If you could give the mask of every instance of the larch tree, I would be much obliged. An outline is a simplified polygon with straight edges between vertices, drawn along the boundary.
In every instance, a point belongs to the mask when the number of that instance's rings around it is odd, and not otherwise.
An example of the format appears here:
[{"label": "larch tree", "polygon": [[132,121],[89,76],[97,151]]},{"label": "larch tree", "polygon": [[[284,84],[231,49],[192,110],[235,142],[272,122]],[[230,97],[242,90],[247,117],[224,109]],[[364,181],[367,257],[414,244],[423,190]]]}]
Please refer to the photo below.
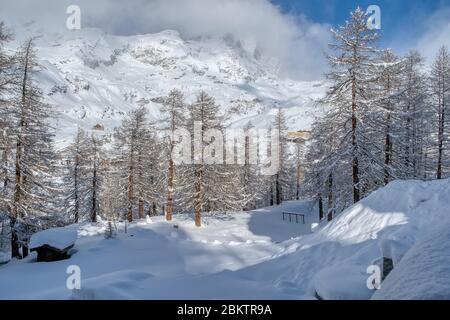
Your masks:
[{"label": "larch tree", "polygon": [[430,145],[432,145],[430,133],[433,110],[429,107],[428,95],[427,80],[422,69],[424,60],[420,53],[412,49],[404,58],[402,62],[402,68],[400,74],[400,85],[398,97],[399,108],[398,112],[400,114],[396,136],[398,140],[397,146],[393,148],[393,160],[398,159],[394,165],[398,173],[393,178],[411,179],[426,178],[428,169],[427,158],[430,151]]},{"label": "larch tree", "polygon": [[246,211],[255,209],[258,207],[258,203],[268,191],[265,186],[271,181],[267,177],[262,175],[260,166],[258,163],[257,158],[259,146],[257,132],[253,125],[250,121],[244,126],[242,134],[244,139],[243,146],[236,146],[239,147],[243,147],[243,162],[240,167],[237,168],[240,176],[241,176],[240,187],[237,189],[241,196],[241,200],[243,204],[242,210]]},{"label": "larch tree", "polygon": [[73,223],[77,223],[83,220],[87,217],[91,220],[92,210],[90,195],[93,192],[92,187],[93,183],[91,177],[94,166],[94,156],[92,153],[92,142],[90,137],[79,127],[74,140],[62,153],[62,157],[65,161],[64,188],[67,213]]},{"label": "larch tree", "polygon": [[123,204],[126,203],[126,196],[121,190],[121,167],[115,160],[110,158],[107,162],[103,171],[103,179],[101,187],[100,206],[101,215],[110,223],[115,226],[117,221],[120,220],[121,214],[124,210]]},{"label": "larch tree", "polygon": [[10,195],[10,188],[9,188],[11,180],[10,175],[13,142],[11,138],[11,109],[12,105],[11,96],[12,90],[14,86],[16,78],[13,71],[14,59],[5,52],[4,47],[6,43],[12,39],[12,35],[9,30],[5,27],[4,23],[0,21],[0,150],[1,154],[0,161],[0,212],[6,212],[7,205]]},{"label": "larch tree", "polygon": [[202,212],[211,212],[219,210],[230,210],[242,207],[242,203],[236,193],[240,180],[236,170],[235,166],[224,164],[223,116],[220,112],[219,107],[216,103],[213,97],[209,96],[206,92],[202,91],[197,97],[195,102],[190,107],[190,116],[188,120],[188,124],[192,137],[193,164],[184,166],[183,172],[185,185],[184,189],[190,191],[195,218],[195,225],[200,227],[202,223]]},{"label": "larch tree", "polygon": [[380,79],[383,97],[381,103],[381,114],[384,115],[384,146],[383,150],[384,154],[384,184],[386,185],[391,181],[392,177],[391,169],[392,167],[393,145],[394,134],[393,125],[395,120],[392,115],[396,112],[395,107],[395,95],[398,84],[397,77],[399,73],[399,69],[395,68],[397,60],[396,56],[391,51],[387,51],[382,58],[382,61],[389,65],[382,72]]},{"label": "larch tree", "polygon": [[[51,107],[43,102],[42,93],[36,84],[35,77],[37,69],[36,55],[32,38],[22,46],[17,55],[17,73],[20,78],[20,82],[16,89],[16,98],[12,112],[14,119],[15,163],[14,169],[15,175],[14,186],[11,207],[11,223],[12,235],[11,239],[12,257],[26,256],[28,252],[27,243],[30,229],[39,228],[37,219],[47,213],[44,204],[51,203],[51,196],[53,191],[50,187],[52,162],[54,158],[53,145],[53,129],[50,125],[50,119],[55,116]],[[22,246],[22,254],[18,251]]]},{"label": "larch tree", "polygon": [[432,66],[431,76],[430,78],[432,94],[432,102],[437,114],[437,150],[436,179],[442,179],[445,175],[449,165],[446,159],[446,150],[448,142],[447,133],[447,128],[449,120],[450,83],[450,54],[447,47],[442,46],[439,51]]},{"label": "larch tree", "polygon": [[89,220],[95,223],[98,219],[100,209],[101,189],[103,181],[102,171],[104,162],[106,157],[104,149],[105,142],[105,138],[103,135],[96,132],[92,132],[86,141],[86,151],[84,156],[88,164],[86,168],[87,185],[88,195],[88,206]]},{"label": "larch tree", "polygon": [[171,221],[173,216],[174,207],[175,171],[174,150],[176,143],[176,130],[186,126],[186,119],[187,107],[184,101],[184,97],[181,91],[173,89],[165,99],[161,110],[163,117],[161,120],[163,128],[162,129],[166,132],[167,148],[167,189],[166,212],[165,216],[167,221]]},{"label": "larch tree", "polygon": [[289,152],[287,142],[287,138],[288,130],[286,122],[286,117],[284,111],[280,108],[278,108],[272,127],[277,133],[278,137],[278,154],[273,156],[276,156],[278,161],[278,168],[277,172],[274,177],[274,184],[275,204],[279,205],[282,203],[289,188]]},{"label": "larch tree", "polygon": [[350,149],[339,151],[350,156],[353,197],[353,202],[358,202],[362,196],[360,178],[362,157],[364,152],[362,143],[363,135],[362,120],[365,110],[370,109],[370,104],[372,92],[371,87],[376,77],[376,55],[378,51],[374,46],[378,38],[377,31],[369,29],[367,25],[368,16],[359,6],[351,15],[350,20],[336,30],[332,30],[334,41],[330,46],[334,54],[327,57],[331,68],[328,78],[333,84],[327,93],[325,103],[339,110],[340,126],[345,127],[350,123],[350,129],[341,137],[342,145]]},{"label": "larch tree", "polygon": [[372,189],[374,185],[379,186],[387,184],[398,176],[394,162],[394,147],[399,148],[401,147],[399,140],[399,127],[401,120],[401,112],[399,108],[399,97],[402,67],[402,61],[390,50],[385,50],[380,57],[380,62],[377,72],[377,80],[374,84],[374,99],[373,108],[366,111],[366,135],[372,143],[367,146],[370,151],[366,153],[371,156],[368,162],[370,167],[365,170],[366,175],[370,175],[366,184],[368,190]]},{"label": "larch tree", "polygon": [[145,218],[145,200],[147,197],[148,187],[145,177],[148,162],[146,161],[149,157],[151,142],[149,127],[147,116],[147,111],[143,106],[129,113],[127,117],[122,122],[121,126],[117,128],[115,133],[116,147],[120,153],[120,162],[122,166],[124,174],[124,190],[127,195],[127,221],[133,222],[134,210],[137,204],[137,212],[140,219]]}]

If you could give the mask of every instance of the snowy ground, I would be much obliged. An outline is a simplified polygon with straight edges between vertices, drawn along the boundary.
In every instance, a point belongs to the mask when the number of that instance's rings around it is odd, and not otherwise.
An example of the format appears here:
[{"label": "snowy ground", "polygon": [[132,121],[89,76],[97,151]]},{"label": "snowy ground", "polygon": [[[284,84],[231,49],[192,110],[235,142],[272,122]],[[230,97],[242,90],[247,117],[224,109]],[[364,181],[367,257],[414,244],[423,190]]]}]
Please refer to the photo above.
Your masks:
[{"label": "snowy ground", "polygon": [[[140,221],[128,226],[128,232],[124,234],[124,224],[120,225],[116,239],[104,239],[105,226],[88,224],[79,227],[79,237],[75,248],[76,252],[70,260],[50,263],[36,263],[34,254],[24,261],[14,261],[0,268],[0,299],[66,299],[71,297],[71,292],[66,288],[67,270],[68,265],[77,265],[81,267],[83,291],[75,296],[80,299],[80,294],[87,298],[215,298],[224,297],[273,298],[273,294],[269,289],[265,292],[256,286],[252,288],[242,284],[243,279],[232,279],[234,271],[265,261],[286,251],[285,241],[309,232],[312,216],[308,216],[306,225],[290,223],[281,219],[281,214],[283,210],[312,214],[311,202],[291,202],[270,210],[262,209],[253,212],[215,215],[204,219],[204,227],[197,229],[189,216],[178,216],[173,223],[166,223],[162,217],[153,218],[153,222]],[[209,277],[215,278],[213,283]]]},{"label": "snowy ground", "polygon": [[[77,251],[70,260],[51,263],[35,263],[35,255],[23,261],[15,261],[0,267],[0,299],[128,299],[314,299],[318,296],[327,299],[413,298],[431,298],[450,299],[450,256],[448,252],[448,228],[442,227],[450,224],[448,207],[450,196],[450,180],[431,182],[397,181],[375,192],[337,217],[333,222],[322,226],[311,235],[310,226],[318,214],[309,202],[289,202],[280,207],[263,209],[248,213],[223,214],[205,218],[205,227],[196,229],[190,217],[180,216],[171,224],[156,218],[151,224],[143,220],[130,226],[126,235],[120,225],[117,239],[104,240],[104,227],[90,224],[79,226],[79,237],[75,247]],[[394,267],[377,293],[367,288],[368,266],[380,265],[382,256],[393,259]],[[66,270],[69,265],[77,265],[81,267],[82,289],[74,294],[66,288]],[[307,213],[306,227],[280,220],[282,210]]]}]

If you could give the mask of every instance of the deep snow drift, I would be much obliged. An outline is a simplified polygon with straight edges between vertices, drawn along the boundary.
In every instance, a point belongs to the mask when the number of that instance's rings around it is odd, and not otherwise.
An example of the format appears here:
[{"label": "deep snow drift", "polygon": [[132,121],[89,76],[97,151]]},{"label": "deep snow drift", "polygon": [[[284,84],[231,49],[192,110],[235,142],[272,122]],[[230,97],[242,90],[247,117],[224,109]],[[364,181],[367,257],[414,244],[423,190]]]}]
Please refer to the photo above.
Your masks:
[{"label": "deep snow drift", "polygon": [[[448,229],[440,229],[450,223],[448,208],[450,196],[450,180],[428,182],[412,181],[396,181],[381,189],[347,210],[330,223],[311,234],[309,227],[318,213],[310,202],[289,202],[280,207],[269,208],[247,213],[222,214],[205,218],[205,226],[200,229],[194,228],[192,219],[187,216],[176,216],[177,228],[158,217],[151,222],[139,221],[130,226],[126,235],[121,224],[116,238],[107,240],[104,236],[105,226],[88,224],[80,225],[74,254],[70,260],[51,263],[35,263],[35,255],[23,261],[15,261],[0,267],[0,298],[109,299],[295,299],[370,299],[375,291],[367,288],[368,266],[381,265],[382,256],[393,259],[394,268],[373,298],[450,298],[450,280],[448,246]],[[81,290],[72,292],[66,288],[67,270],[68,265],[78,265],[81,269]],[[280,219],[282,210],[307,213],[307,226],[291,224]]]},{"label": "deep snow drift", "polygon": [[450,299],[450,223],[445,223],[412,247],[403,258],[398,265],[386,279],[381,289],[374,294],[373,299],[400,299],[404,300],[417,299],[437,300],[440,299]]}]

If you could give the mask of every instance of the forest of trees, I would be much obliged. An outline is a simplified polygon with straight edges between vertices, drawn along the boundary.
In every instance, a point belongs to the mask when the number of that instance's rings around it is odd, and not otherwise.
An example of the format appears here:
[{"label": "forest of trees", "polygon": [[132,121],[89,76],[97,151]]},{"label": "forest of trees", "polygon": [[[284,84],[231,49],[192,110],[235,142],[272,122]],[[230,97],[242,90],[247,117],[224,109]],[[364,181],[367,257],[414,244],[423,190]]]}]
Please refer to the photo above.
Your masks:
[{"label": "forest of trees", "polygon": [[[182,91],[174,89],[161,99],[159,110],[162,116],[158,123],[151,123],[147,108],[141,107],[127,114],[112,135],[95,128],[88,130],[79,128],[71,144],[63,149],[56,151],[54,140],[55,130],[52,125],[58,117],[55,106],[46,104],[36,80],[38,68],[34,39],[30,39],[12,55],[6,54],[5,45],[12,38],[12,34],[1,22],[0,27],[0,122],[1,136],[0,212],[1,234],[0,245],[4,246],[7,238],[13,257],[22,258],[28,255],[28,241],[33,233],[43,229],[87,221],[93,223],[106,220],[110,222],[121,221],[131,222],[149,216],[164,215],[169,222],[174,213],[194,213],[195,225],[202,226],[202,213],[249,210],[291,199],[296,179],[288,171],[295,171],[294,162],[290,161],[287,148],[283,147],[280,159],[282,167],[276,176],[262,176],[259,171],[260,164],[250,161],[253,146],[250,142],[253,125],[249,122],[244,129],[244,158],[242,163],[209,163],[204,160],[204,155],[211,152],[213,142],[209,136],[211,130],[225,131],[227,115],[222,114],[214,98],[205,91],[199,92],[193,103],[187,103]],[[192,137],[191,163],[177,163],[174,158],[176,139],[175,132],[179,127],[188,129]],[[286,132],[284,112],[280,109],[273,125],[283,136]],[[198,131],[199,135],[194,135],[194,130]],[[223,156],[227,152],[224,145]]]},{"label": "forest of trees", "polygon": [[367,14],[359,8],[352,12],[348,23],[333,31],[334,41],[330,46],[331,53],[328,57],[330,71],[327,76],[330,86],[325,98],[318,102],[327,106],[326,114],[314,123],[310,145],[306,157],[307,166],[305,188],[308,195],[318,200],[321,218],[333,219],[333,216],[378,188],[396,179],[441,179],[449,176],[449,141],[450,53],[446,47],[442,46],[430,68],[426,67],[424,59],[417,50],[411,50],[403,57],[399,57],[391,50],[378,48],[379,32],[367,27]]},{"label": "forest of trees", "polygon": [[[27,256],[29,236],[37,230],[87,221],[131,221],[155,215],[164,215],[169,222],[174,214],[193,213],[196,226],[201,226],[203,212],[252,210],[259,207],[280,204],[284,201],[308,197],[318,200],[320,219],[331,219],[341,211],[378,188],[396,179],[442,179],[450,174],[449,147],[450,55],[446,47],[441,47],[429,71],[419,51],[411,50],[405,57],[398,57],[393,51],[377,48],[379,34],[367,27],[367,15],[358,8],[345,25],[333,31],[334,41],[330,46],[328,82],[330,86],[325,97],[317,103],[325,106],[327,112],[314,123],[306,154],[298,146],[288,141],[286,119],[283,109],[278,109],[272,128],[280,135],[278,172],[271,176],[260,175],[258,165],[249,160],[253,151],[250,142],[253,125],[250,121],[243,127],[245,159],[237,164],[205,163],[204,156],[210,149],[211,140],[206,133],[211,130],[225,131],[226,118],[210,93],[203,91],[189,104],[181,91],[174,89],[163,98],[159,110],[163,117],[159,123],[152,123],[145,107],[137,108],[124,117],[120,126],[110,136],[95,130],[79,129],[71,144],[56,153],[54,143],[55,129],[50,125],[57,116],[54,106],[47,105],[36,81],[37,57],[33,39],[29,40],[12,55],[6,53],[5,47],[13,34],[0,22],[0,222],[9,221],[8,235],[12,256],[19,258]],[[194,164],[177,163],[173,157],[177,138],[175,132],[180,127],[188,129],[197,148],[191,155]],[[200,134],[195,141],[194,130]]]}]

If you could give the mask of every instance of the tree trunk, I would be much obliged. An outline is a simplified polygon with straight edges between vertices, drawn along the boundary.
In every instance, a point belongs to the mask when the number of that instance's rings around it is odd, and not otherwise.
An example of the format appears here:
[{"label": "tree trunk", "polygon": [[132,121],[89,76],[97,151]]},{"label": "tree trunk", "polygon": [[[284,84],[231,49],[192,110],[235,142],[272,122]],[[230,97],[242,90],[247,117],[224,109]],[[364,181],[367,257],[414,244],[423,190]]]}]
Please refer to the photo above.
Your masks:
[{"label": "tree trunk", "polygon": [[77,149],[77,154],[75,158],[74,177],[74,185],[75,197],[74,202],[75,200],[74,209],[74,223],[78,223],[79,221],[79,201],[78,192],[79,188],[78,181],[79,158],[78,151]]},{"label": "tree trunk", "polygon": [[11,236],[11,254],[12,258],[22,258],[21,254],[20,253],[20,248],[17,234],[16,227],[16,219],[12,217],[10,220]]},{"label": "tree trunk", "polygon": [[201,227],[201,212],[199,208],[196,208],[195,213],[195,226],[197,227]]},{"label": "tree trunk", "polygon": [[142,198],[140,196],[138,203],[138,210],[139,218],[141,219],[145,218],[144,211],[144,202]]},{"label": "tree trunk", "polygon": [[91,221],[95,223],[96,222],[97,222],[97,179],[97,166],[94,160],[93,178],[92,183],[93,192],[92,196]]},{"label": "tree trunk", "polygon": [[319,193],[318,196],[319,213],[319,221],[322,221],[324,217],[323,201],[322,194],[323,193]]},{"label": "tree trunk", "polygon": [[411,145],[411,123],[410,110],[411,108],[409,103],[408,103],[406,112],[407,116],[406,123],[406,129],[405,127],[406,132],[406,136],[405,155],[405,159],[406,173],[409,177],[410,173],[410,167],[411,149],[410,151]]},{"label": "tree trunk", "polygon": [[174,170],[174,163],[171,155],[170,161],[169,159],[168,177],[167,198],[166,218],[167,222],[172,220],[173,212],[173,190]]},{"label": "tree trunk", "polygon": [[4,144],[3,153],[2,157],[3,173],[2,172],[3,178],[3,189],[6,196],[6,192],[8,187],[8,181],[9,183],[8,176],[8,156],[9,150],[8,146],[9,142],[7,136],[7,134],[8,133],[4,132],[4,138],[3,136]]},{"label": "tree trunk", "polygon": [[444,113],[445,113],[444,106],[444,101],[443,96],[439,98],[439,113],[438,144],[438,158],[437,175],[436,173],[437,179],[442,179],[442,167],[443,151],[444,129],[445,118]]},{"label": "tree trunk", "polygon": [[301,167],[298,163],[296,173],[297,173],[296,186],[296,200],[299,200],[300,198],[300,189],[301,173]]},{"label": "tree trunk", "polygon": [[201,220],[202,200],[202,189],[201,184],[202,178],[202,174],[201,169],[197,174],[197,181],[195,187],[194,202],[195,220],[195,224],[197,227],[201,227]]},{"label": "tree trunk", "polygon": [[[24,180],[22,173],[22,157],[24,153],[23,146],[23,131],[26,125],[25,116],[25,112],[27,88],[28,74],[29,52],[31,45],[31,40],[28,44],[26,52],[24,71],[22,82],[21,103],[21,116],[19,124],[16,146],[15,176],[14,196],[12,210],[12,222],[16,223],[17,220],[21,215],[19,208],[22,201],[22,188]],[[19,251],[20,249],[19,240],[15,228],[12,231],[11,241],[12,251],[12,257],[22,258]]]},{"label": "tree trunk", "polygon": [[273,184],[271,181],[270,192],[270,196],[269,198],[270,206],[273,206],[274,204],[274,195],[273,188]]},{"label": "tree trunk", "polygon": [[333,179],[333,175],[331,172],[328,177],[328,210],[327,219],[328,221],[332,221],[333,217]]},{"label": "tree trunk", "polygon": [[29,255],[29,249],[27,245],[23,245],[22,248],[22,257],[25,258]]},{"label": "tree trunk", "polygon": [[133,142],[131,147],[130,154],[130,162],[128,176],[128,201],[127,218],[129,222],[133,221],[133,192],[134,183],[133,178],[134,171],[133,162],[133,157],[134,149]]},{"label": "tree trunk", "polygon": [[280,180],[280,176],[278,173],[276,176],[276,203],[277,205],[281,205],[282,201],[282,192]]},{"label": "tree trunk", "polygon": [[356,90],[356,79],[353,79],[352,84],[352,146],[353,150],[352,169],[353,193],[354,203],[358,202],[360,201],[359,178],[359,169],[358,156],[357,131],[357,118],[356,111],[357,113]]},{"label": "tree trunk", "polygon": [[386,186],[389,182],[390,180],[390,172],[389,168],[391,164],[391,148],[390,129],[390,125],[391,117],[389,113],[386,120],[387,124],[385,136],[385,158],[384,165],[385,163],[384,174],[384,183]]}]

